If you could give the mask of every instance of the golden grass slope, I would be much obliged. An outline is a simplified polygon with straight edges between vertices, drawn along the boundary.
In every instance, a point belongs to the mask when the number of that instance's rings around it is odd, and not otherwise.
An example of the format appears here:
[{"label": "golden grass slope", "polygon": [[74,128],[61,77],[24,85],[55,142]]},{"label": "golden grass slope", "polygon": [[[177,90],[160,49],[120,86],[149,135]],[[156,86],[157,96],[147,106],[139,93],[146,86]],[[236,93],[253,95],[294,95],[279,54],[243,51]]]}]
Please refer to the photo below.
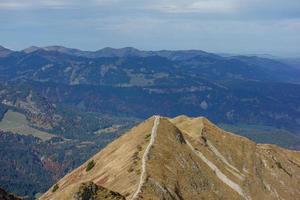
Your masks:
[{"label": "golden grass slope", "polygon": [[140,181],[141,169],[141,159],[146,147],[150,140],[151,131],[154,121],[154,116],[139,125],[135,127],[115,141],[110,144],[104,149],[90,159],[96,163],[94,167],[90,171],[86,172],[86,168],[88,161],[67,175],[57,183],[59,185],[59,189],[54,193],[50,190],[43,195],[40,199],[52,199],[67,200],[72,199],[73,195],[78,189],[81,183],[90,181],[109,189],[118,192],[124,196],[131,197],[136,190]]},{"label": "golden grass slope", "polygon": [[86,172],[86,163],[67,175],[57,183],[60,189],[52,193],[51,189],[42,196],[40,200],[49,199],[72,199],[81,183],[91,181],[110,190],[117,192],[129,199],[158,199],[198,200],[205,199],[228,199],[232,200],[239,199],[253,200],[270,199],[282,199],[295,200],[300,199],[300,153],[280,148],[273,145],[257,144],[245,138],[221,130],[205,118],[191,118],[184,116],[180,116],[173,119],[155,116],[135,127],[94,156],[89,160],[94,160],[96,164],[92,170]]}]

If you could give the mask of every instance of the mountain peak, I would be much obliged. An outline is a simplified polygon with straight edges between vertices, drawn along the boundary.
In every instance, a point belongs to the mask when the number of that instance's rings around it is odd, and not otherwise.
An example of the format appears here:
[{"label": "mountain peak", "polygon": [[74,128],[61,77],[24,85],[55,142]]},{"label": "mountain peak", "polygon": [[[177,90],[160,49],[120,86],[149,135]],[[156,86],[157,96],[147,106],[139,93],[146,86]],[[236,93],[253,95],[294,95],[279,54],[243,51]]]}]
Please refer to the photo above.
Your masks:
[{"label": "mountain peak", "polygon": [[54,46],[49,46],[43,47],[44,50],[53,51],[59,51],[71,49],[63,46],[56,45],[52,45]]},{"label": "mountain peak", "polygon": [[6,48],[0,45],[0,50],[5,50]]},{"label": "mountain peak", "polygon": [[31,46],[23,50],[22,51],[26,53],[31,53],[36,51],[42,49],[42,48],[35,46]]},{"label": "mountain peak", "polygon": [[97,51],[103,51],[101,50],[108,51],[123,51],[121,50],[126,51],[140,51],[140,50],[133,47],[129,47],[115,48],[109,47],[105,47]]},{"label": "mountain peak", "polygon": [[141,51],[132,47],[126,47],[117,49],[117,48],[106,47],[106,48],[101,49],[95,52],[98,56],[103,57],[117,57],[134,56],[141,56]]},{"label": "mountain peak", "polygon": [[56,51],[62,53],[71,54],[75,53],[74,54],[81,52],[84,52],[82,51],[77,49],[71,48],[66,47],[57,45],[52,45],[54,46],[47,46],[42,48],[43,50],[48,51]]},{"label": "mountain peak", "polygon": [[[40,199],[70,199],[78,190],[80,184],[91,181],[96,184],[117,192],[129,199],[185,199],[189,200],[204,199],[270,199],[279,198],[292,199],[300,196],[299,186],[300,170],[300,153],[287,150],[273,146],[259,145],[245,138],[224,131],[216,126],[207,119],[202,117],[196,118],[190,118],[186,116],[180,116],[172,119],[159,116],[153,116],[132,129],[94,156],[87,162],[66,176],[57,183],[61,187],[55,192],[48,191]],[[87,166],[90,161],[94,162],[94,167],[87,172]]]},{"label": "mountain peak", "polygon": [[5,57],[12,53],[13,51],[4,47],[0,45],[0,57]]}]

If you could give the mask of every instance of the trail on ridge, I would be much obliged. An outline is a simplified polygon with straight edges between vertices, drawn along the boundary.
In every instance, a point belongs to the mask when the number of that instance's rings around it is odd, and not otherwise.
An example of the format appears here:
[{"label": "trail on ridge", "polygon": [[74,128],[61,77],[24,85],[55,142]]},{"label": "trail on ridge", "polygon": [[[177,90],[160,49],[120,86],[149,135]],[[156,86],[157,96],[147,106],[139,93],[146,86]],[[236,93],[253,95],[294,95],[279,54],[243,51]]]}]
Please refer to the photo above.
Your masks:
[{"label": "trail on ridge", "polygon": [[159,116],[155,116],[154,124],[152,128],[151,134],[151,138],[149,143],[143,155],[142,160],[142,170],[140,178],[140,181],[137,189],[135,193],[133,194],[132,199],[133,200],[137,198],[139,193],[141,192],[141,189],[145,181],[146,177],[146,162],[147,162],[150,150],[154,143],[156,138],[157,133],[157,129],[160,121],[160,117]]}]

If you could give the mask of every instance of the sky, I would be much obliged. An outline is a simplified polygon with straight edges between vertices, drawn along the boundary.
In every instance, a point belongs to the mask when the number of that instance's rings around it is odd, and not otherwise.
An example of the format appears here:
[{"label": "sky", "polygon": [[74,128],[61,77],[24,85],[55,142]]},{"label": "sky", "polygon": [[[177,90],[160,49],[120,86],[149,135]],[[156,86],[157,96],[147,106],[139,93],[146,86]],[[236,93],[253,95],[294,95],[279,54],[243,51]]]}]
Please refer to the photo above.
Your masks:
[{"label": "sky", "polygon": [[300,0],[0,0],[0,45],[11,49],[18,50],[31,46],[38,46],[59,45],[86,50],[96,50],[105,47],[119,48],[124,47],[133,47],[145,50],[178,49],[197,49],[219,53],[252,54],[270,54],[280,56],[300,56]]}]

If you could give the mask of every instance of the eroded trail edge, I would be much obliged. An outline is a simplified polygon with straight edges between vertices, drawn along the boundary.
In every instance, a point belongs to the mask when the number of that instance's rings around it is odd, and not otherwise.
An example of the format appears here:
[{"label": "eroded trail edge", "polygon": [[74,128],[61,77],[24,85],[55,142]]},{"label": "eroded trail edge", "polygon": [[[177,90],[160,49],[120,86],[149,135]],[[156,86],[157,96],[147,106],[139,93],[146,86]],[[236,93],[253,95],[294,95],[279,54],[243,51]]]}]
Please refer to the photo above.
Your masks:
[{"label": "eroded trail edge", "polygon": [[146,163],[149,157],[149,153],[155,141],[157,133],[157,129],[160,121],[160,117],[159,116],[155,116],[155,118],[151,133],[151,138],[149,143],[143,155],[142,160],[142,170],[140,178],[140,181],[136,191],[133,195],[131,199],[133,200],[137,198],[146,179]]},{"label": "eroded trail edge", "polygon": [[241,187],[236,183],[231,180],[223,173],[221,171],[217,166],[210,161],[199,151],[194,148],[191,143],[189,143],[186,139],[186,141],[188,145],[195,154],[204,162],[209,166],[210,169],[214,171],[217,176],[220,180],[231,188],[235,191],[246,200],[251,200],[251,198],[245,194],[245,193]]}]

